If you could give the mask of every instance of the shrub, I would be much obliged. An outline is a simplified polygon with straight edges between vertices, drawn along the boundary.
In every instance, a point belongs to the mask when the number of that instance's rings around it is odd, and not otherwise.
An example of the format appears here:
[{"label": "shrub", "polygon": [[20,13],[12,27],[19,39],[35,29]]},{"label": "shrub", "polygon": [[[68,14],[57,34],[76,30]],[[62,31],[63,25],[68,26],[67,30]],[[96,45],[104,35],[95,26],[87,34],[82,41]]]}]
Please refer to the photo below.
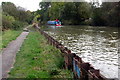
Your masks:
[{"label": "shrub", "polygon": [[3,18],[2,21],[2,25],[3,25],[2,29],[5,29],[12,28],[12,22],[8,20],[5,18]]},{"label": "shrub", "polygon": [[7,29],[12,28],[13,24],[11,24],[15,21],[14,17],[7,14],[3,14],[2,19],[2,21],[3,29]]},{"label": "shrub", "polygon": [[13,24],[12,28],[15,30],[21,29],[22,28],[26,25],[28,24],[20,21],[14,21]]}]

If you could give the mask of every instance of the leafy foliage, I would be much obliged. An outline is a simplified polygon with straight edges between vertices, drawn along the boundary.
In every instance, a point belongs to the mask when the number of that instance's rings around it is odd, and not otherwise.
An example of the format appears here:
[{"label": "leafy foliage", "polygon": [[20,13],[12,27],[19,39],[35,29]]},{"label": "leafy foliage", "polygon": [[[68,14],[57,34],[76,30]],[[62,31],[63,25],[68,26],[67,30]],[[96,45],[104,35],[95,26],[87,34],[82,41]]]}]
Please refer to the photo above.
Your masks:
[{"label": "leafy foliage", "polygon": [[91,3],[83,2],[40,2],[40,6],[41,10],[36,11],[36,14],[40,14],[41,15],[40,17],[40,21],[41,23],[45,23],[49,20],[53,20],[58,19],[62,21],[64,25],[65,24],[87,24],[101,26],[120,26],[120,22],[119,24],[120,18],[120,2],[113,2],[111,3],[107,2],[101,3],[103,4],[99,6],[99,3],[94,3],[96,2]]},{"label": "leafy foliage", "polygon": [[26,23],[24,23],[20,21],[14,21],[13,24],[12,28],[15,30],[22,29],[20,28],[25,27],[23,26],[28,24]]},{"label": "leafy foliage", "polygon": [[119,27],[120,25],[119,20],[120,22],[120,13],[119,15],[120,11],[120,2],[111,2],[113,3],[107,2],[103,2],[105,3],[102,3],[101,7],[97,7],[99,8],[93,6],[93,9],[92,7],[93,12],[92,16],[93,22],[92,21],[93,25],[100,25],[105,26],[103,25],[111,26],[115,26]]},{"label": "leafy foliage", "polygon": [[33,17],[31,12],[29,11],[25,11],[25,9],[21,7],[16,7],[13,3],[9,2],[2,2],[3,14],[2,18],[3,28],[2,27],[3,30],[8,29],[16,29],[14,30],[19,29],[25,27],[23,25],[27,23],[29,24],[32,23],[32,19]]},{"label": "leafy foliage", "polygon": [[40,4],[41,10],[39,10],[39,13],[36,13],[41,15],[40,19],[41,17],[41,22],[45,22],[49,20],[53,20],[58,19],[62,20],[63,24],[80,24],[81,21],[85,21],[86,18],[87,20],[90,16],[90,12],[89,14],[90,10],[90,6],[89,4],[85,2],[83,3],[69,2],[50,2],[52,3],[48,2],[50,3],[46,2],[41,2]]},{"label": "leafy foliage", "polygon": [[13,17],[9,15],[2,15],[2,19],[3,29],[13,28],[12,27],[13,25],[12,24],[14,21],[15,20],[14,17]]}]

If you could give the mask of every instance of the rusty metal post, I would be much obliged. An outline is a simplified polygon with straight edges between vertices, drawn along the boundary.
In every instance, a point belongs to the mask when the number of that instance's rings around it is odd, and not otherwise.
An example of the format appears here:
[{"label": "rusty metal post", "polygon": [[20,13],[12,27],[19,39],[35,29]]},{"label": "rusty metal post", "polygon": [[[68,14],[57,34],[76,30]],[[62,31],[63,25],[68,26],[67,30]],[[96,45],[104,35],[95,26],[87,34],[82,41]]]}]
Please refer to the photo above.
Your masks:
[{"label": "rusty metal post", "polygon": [[88,73],[89,80],[109,80],[106,78],[100,74],[100,70],[96,69],[98,70],[95,69],[91,69],[88,71],[89,75]]},{"label": "rusty metal post", "polygon": [[45,36],[44,37],[48,40],[48,43],[54,46],[59,49],[62,53],[62,54],[64,57],[65,63],[65,67],[68,69],[72,70],[74,74],[74,78],[76,78],[82,80],[107,80],[107,78],[106,78],[102,75],[101,75],[99,70],[96,70],[92,67],[91,67],[89,63],[84,63],[80,57],[73,53],[71,53],[71,51],[66,47],[65,47],[60,43],[46,33],[40,29],[36,28],[37,29],[38,29],[41,34]]},{"label": "rusty metal post", "polygon": [[90,68],[90,64],[88,63],[82,63],[80,64],[81,70],[81,80],[88,80],[88,71]]}]

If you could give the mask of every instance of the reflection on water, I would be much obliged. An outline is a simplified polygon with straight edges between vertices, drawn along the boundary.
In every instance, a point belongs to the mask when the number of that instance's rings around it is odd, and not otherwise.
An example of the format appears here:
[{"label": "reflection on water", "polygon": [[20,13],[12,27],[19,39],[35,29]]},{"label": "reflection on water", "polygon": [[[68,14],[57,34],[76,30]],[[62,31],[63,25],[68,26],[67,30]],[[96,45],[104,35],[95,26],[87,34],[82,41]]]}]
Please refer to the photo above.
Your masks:
[{"label": "reflection on water", "polygon": [[67,47],[74,53],[75,53],[83,59],[83,61],[88,62],[90,62],[96,69],[100,69],[102,74],[108,78],[118,78],[118,39],[119,41],[118,34],[118,30],[117,28],[107,27],[101,27],[83,26],[63,26],[57,27],[53,26],[49,26],[45,27],[45,25],[43,30],[60,42]]}]

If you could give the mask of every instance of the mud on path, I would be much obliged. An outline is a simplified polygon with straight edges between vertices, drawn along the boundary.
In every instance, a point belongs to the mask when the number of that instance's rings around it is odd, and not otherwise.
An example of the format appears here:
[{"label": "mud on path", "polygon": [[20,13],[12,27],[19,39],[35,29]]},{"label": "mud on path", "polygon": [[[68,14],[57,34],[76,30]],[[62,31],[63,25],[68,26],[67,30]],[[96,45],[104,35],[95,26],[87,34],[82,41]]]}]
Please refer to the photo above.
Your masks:
[{"label": "mud on path", "polygon": [[10,71],[14,64],[15,60],[16,54],[20,49],[21,46],[24,41],[25,38],[26,40],[26,36],[30,33],[28,32],[23,32],[20,34],[21,35],[17,37],[17,39],[9,43],[7,47],[2,51],[2,55],[1,53],[0,56],[2,56],[2,71],[1,70],[0,72],[2,72],[2,79],[3,78],[7,78],[8,76],[8,72]]}]

